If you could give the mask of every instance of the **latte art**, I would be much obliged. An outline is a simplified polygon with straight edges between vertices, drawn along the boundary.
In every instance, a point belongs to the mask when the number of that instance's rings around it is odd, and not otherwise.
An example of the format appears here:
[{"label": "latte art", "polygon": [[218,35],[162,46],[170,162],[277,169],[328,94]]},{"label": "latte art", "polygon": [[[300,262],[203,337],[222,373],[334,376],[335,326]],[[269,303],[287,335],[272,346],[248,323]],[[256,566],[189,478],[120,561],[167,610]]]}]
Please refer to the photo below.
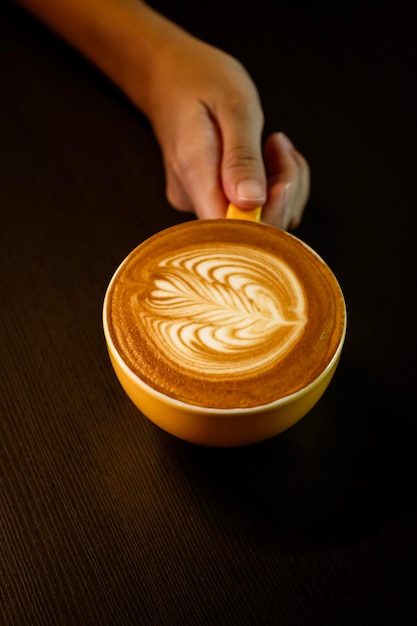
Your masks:
[{"label": "latte art", "polygon": [[255,251],[249,261],[246,246],[235,246],[230,252],[222,248],[181,252],[161,261],[151,279],[153,286],[148,297],[143,301],[135,294],[133,285],[132,309],[137,319],[143,317],[147,331],[168,357],[202,376],[215,377],[255,371],[259,372],[284,356],[292,347],[302,332],[306,321],[305,302],[301,285],[287,264],[260,250]]},{"label": "latte art", "polygon": [[169,397],[191,405],[222,409],[258,407],[288,397],[312,382],[331,364],[345,330],[345,311],[342,293],[330,269],[310,248],[289,234],[267,225],[232,219],[187,222],[158,233],[137,247],[125,260],[114,275],[106,295],[105,314],[109,340],[126,368],[149,387]]}]

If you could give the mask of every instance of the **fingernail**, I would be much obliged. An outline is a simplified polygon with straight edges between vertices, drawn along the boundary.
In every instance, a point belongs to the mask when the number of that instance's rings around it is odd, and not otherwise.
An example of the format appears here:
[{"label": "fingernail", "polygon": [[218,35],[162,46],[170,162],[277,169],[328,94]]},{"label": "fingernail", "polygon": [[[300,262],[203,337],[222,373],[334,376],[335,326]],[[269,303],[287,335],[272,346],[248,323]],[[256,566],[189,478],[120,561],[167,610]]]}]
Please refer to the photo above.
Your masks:
[{"label": "fingernail", "polygon": [[281,144],[284,148],[284,149],[288,151],[294,148],[294,146],[290,139],[282,132],[280,132],[279,135],[280,140]]},{"label": "fingernail", "polygon": [[292,185],[291,183],[286,183],[283,188],[281,193],[281,197],[279,203],[282,208],[283,208],[287,205],[290,198],[291,191]]},{"label": "fingernail", "polygon": [[263,202],[265,199],[265,191],[263,186],[258,180],[252,179],[248,179],[240,182],[237,186],[237,195],[240,200],[252,201]]}]

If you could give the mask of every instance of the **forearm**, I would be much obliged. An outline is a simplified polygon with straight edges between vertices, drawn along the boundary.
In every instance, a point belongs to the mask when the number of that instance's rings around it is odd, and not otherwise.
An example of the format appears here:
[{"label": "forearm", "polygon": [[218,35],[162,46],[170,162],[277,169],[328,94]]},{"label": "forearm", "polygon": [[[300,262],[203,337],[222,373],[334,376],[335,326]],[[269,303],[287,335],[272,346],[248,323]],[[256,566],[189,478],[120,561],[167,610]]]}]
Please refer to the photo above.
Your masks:
[{"label": "forearm", "polygon": [[167,45],[172,45],[178,37],[188,36],[181,29],[139,0],[15,0],[78,50],[123,90],[145,114],[149,114],[152,85],[152,77],[154,77],[159,55]]}]

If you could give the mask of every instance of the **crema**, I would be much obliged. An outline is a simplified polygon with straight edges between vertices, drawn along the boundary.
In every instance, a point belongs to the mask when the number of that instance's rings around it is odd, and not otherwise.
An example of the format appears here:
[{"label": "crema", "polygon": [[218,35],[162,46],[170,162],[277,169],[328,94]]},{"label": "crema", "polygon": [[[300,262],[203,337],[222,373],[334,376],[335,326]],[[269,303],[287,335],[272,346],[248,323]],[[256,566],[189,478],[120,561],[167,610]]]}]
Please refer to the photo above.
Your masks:
[{"label": "crema", "polygon": [[128,256],[113,278],[108,292],[107,323],[113,342],[121,358],[138,377],[154,389],[172,398],[193,405],[223,409],[261,406],[290,395],[314,381],[332,360],[341,339],[345,322],[344,302],[340,288],[332,272],[317,254],[295,237],[270,225],[227,219],[189,222],[159,233],[144,242]]}]

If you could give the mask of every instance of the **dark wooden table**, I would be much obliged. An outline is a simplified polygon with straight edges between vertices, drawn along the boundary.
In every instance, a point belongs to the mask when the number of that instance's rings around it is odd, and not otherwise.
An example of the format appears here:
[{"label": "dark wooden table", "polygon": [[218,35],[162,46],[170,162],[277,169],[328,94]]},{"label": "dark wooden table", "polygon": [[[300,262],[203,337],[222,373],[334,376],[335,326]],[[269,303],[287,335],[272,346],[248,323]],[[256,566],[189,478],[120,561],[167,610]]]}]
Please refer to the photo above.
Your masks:
[{"label": "dark wooden table", "polygon": [[416,55],[412,2],[357,2],[328,9],[299,2],[275,4],[261,0],[256,3],[154,3],[181,24],[241,58],[260,87],[269,130],[285,130],[307,157],[312,167],[312,192],[304,222],[296,233],[316,249],[333,268],[345,291],[349,312],[349,332],[339,370],[326,395],[305,419],[277,438],[255,446],[229,450],[206,449],[177,440],[150,423],[134,408],[116,381],[107,356],[101,324],[101,309],[105,288],[116,266],[132,248],[156,231],[185,219],[166,204],[160,152],[147,122],[111,84],[68,47],[13,5],[4,2],[0,9],[0,611],[1,625],[189,625],[400,626],[417,624],[416,348]]}]

